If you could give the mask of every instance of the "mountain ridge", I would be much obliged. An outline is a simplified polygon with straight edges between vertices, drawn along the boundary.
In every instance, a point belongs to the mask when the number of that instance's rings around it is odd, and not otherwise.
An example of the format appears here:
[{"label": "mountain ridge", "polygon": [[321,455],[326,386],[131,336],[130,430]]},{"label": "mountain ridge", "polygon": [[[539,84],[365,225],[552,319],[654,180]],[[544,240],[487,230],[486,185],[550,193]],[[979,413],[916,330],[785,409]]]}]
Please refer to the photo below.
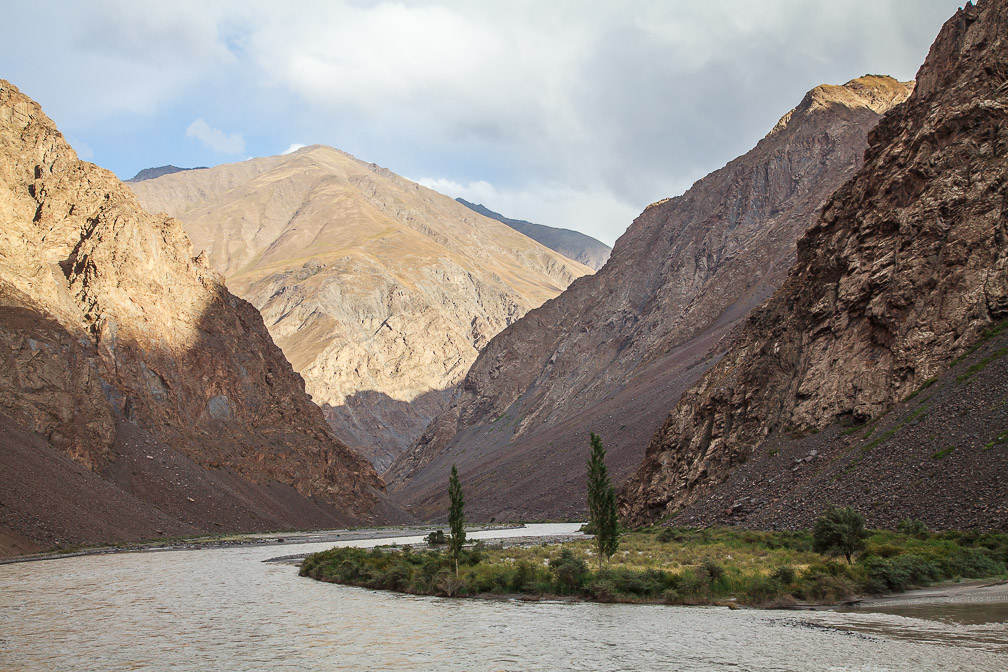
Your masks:
[{"label": "mountain ridge", "polygon": [[482,217],[450,198],[334,148],[314,144],[289,154],[223,165],[202,171],[177,173],[131,185],[147,208],[179,216],[197,248],[205,249],[207,262],[226,276],[229,287],[259,308],[277,344],[306,380],[308,390],[338,433],[381,470],[422,432],[431,418],[446,407],[455,387],[482,346],[502,328],[591,270],[545,247],[501,223]]}]

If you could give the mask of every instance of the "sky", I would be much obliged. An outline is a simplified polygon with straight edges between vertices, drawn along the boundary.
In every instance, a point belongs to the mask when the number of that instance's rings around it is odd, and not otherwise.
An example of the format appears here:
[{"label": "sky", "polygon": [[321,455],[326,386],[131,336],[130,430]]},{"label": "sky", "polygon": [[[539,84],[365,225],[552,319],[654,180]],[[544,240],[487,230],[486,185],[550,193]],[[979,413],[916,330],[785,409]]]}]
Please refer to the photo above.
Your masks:
[{"label": "sky", "polygon": [[942,24],[961,6],[960,0],[721,0],[717,2],[562,0],[472,2],[262,1],[119,1],[61,2],[0,0],[0,12],[7,24],[0,46],[0,75],[39,102],[82,157],[129,179],[143,168],[162,165],[209,166],[288,152],[307,144],[329,144],[446,194],[480,203],[507,216],[581,231],[611,244],[649,203],[681,193],[698,179],[752,148],[814,85],[844,82],[867,73],[913,78]]}]

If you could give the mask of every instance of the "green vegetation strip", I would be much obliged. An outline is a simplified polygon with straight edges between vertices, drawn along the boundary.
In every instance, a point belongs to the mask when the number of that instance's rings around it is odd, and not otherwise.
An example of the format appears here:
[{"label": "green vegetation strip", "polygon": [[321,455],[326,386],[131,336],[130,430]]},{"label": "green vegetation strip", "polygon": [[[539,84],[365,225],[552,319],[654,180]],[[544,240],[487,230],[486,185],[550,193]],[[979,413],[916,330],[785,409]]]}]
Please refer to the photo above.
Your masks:
[{"label": "green vegetation strip", "polygon": [[989,450],[1008,441],[1008,429],[1000,433],[995,439],[989,442],[984,446],[983,450]]},{"label": "green vegetation strip", "polygon": [[982,332],[980,339],[962,354],[950,363],[950,367],[955,366],[964,359],[978,350],[981,346],[992,338],[1001,334],[1008,328],[1008,320],[1002,320]]},{"label": "green vegetation strip", "polygon": [[985,369],[988,364],[1008,354],[1008,348],[1002,348],[995,351],[978,362],[968,367],[964,373],[957,376],[957,380],[961,382],[967,381],[972,377]]},{"label": "green vegetation strip", "polygon": [[952,532],[930,533],[918,520],[915,526],[900,526],[907,532],[871,531],[864,548],[853,564],[813,551],[813,538],[810,532],[765,532],[721,528],[699,529],[652,529],[625,533],[607,568],[593,572],[597,560],[592,540],[526,547],[474,547],[463,550],[457,578],[450,555],[437,550],[390,547],[374,549],[337,548],[308,556],[301,566],[300,575],[330,582],[423,595],[492,597],[517,595],[538,598],[569,598],[602,601],[684,604],[741,604],[761,606],[785,606],[799,602],[827,604],[840,602],[855,594],[883,594],[960,578],[1005,577],[1008,560],[1008,533]]}]

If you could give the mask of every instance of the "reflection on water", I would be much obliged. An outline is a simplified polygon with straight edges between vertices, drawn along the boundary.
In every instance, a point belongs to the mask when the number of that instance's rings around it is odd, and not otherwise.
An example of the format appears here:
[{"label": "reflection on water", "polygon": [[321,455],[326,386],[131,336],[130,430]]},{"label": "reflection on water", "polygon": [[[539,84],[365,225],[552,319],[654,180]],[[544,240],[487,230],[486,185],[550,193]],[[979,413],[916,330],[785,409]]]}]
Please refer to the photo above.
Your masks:
[{"label": "reflection on water", "polygon": [[[708,608],[466,600],[405,596],[321,583],[299,577],[293,565],[261,562],[277,554],[277,547],[242,548],[92,556],[0,566],[0,670],[95,670],[126,669],[229,670],[431,669],[542,670],[713,670],[729,668],[751,670],[900,670],[945,669],[1004,670],[1008,659],[1008,624],[943,623],[878,613],[778,612]],[[552,534],[559,530],[532,526],[525,534]],[[332,544],[305,546],[316,551]]]}]

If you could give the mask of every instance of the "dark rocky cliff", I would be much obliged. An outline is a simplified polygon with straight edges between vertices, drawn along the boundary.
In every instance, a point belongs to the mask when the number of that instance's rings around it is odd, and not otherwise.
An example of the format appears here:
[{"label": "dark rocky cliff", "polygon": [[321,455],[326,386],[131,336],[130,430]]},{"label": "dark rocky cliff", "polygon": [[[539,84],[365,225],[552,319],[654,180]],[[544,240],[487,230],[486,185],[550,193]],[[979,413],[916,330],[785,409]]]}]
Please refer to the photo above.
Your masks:
[{"label": "dark rocky cliff", "polygon": [[[918,75],[916,89],[905,103],[889,112],[870,136],[864,167],[829,199],[819,220],[799,240],[797,261],[783,287],[749,317],[735,346],[683,397],[649,445],[646,459],[621,495],[622,512],[627,521],[640,524],[679,511],[714,496],[715,488],[769,443],[787,437],[818,432],[839,423],[854,425],[875,419],[945,369],[952,359],[970,347],[985,329],[1008,314],[1008,7],[1002,0],[982,0],[975,6],[969,4],[944,25]],[[1004,427],[978,425],[970,440],[977,452]],[[1004,386],[992,383],[993,401],[1004,404]],[[894,471],[877,478],[897,480],[902,472]],[[942,438],[931,436],[937,454]]]}]

